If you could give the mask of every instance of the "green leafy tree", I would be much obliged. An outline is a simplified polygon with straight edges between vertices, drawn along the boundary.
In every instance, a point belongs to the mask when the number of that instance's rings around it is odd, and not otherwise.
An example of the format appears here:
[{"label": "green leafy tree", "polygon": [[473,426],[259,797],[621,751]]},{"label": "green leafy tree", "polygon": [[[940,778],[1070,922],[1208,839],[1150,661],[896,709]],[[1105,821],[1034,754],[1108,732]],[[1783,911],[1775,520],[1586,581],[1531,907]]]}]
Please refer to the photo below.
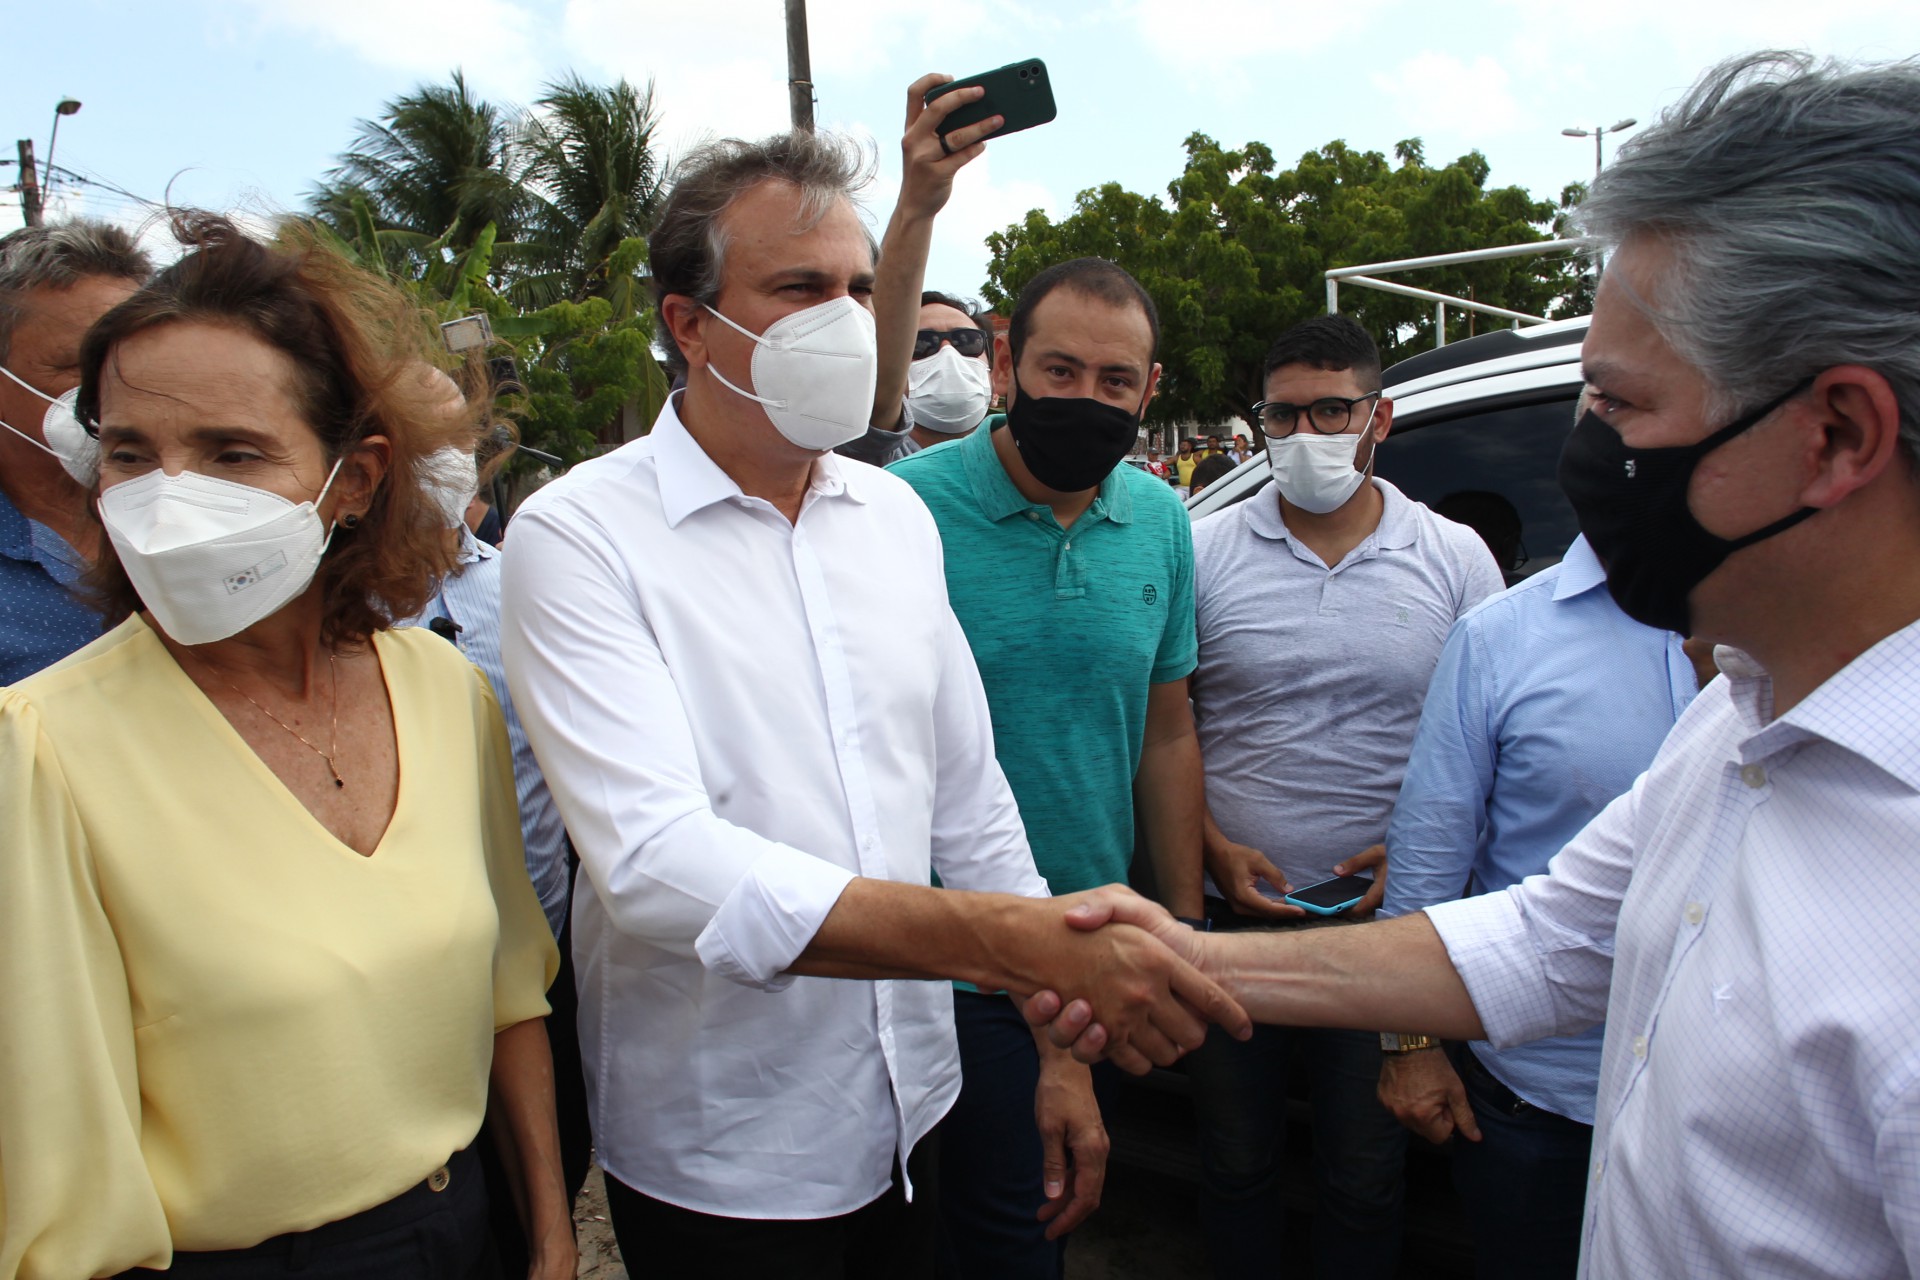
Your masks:
[{"label": "green leafy tree", "polygon": [[[1078,256],[1108,257],[1135,274],[1161,311],[1163,380],[1152,416],[1163,421],[1213,421],[1242,417],[1259,394],[1264,351],[1282,330],[1325,309],[1324,270],[1335,267],[1547,239],[1556,209],[1516,187],[1487,189],[1488,163],[1477,151],[1438,168],[1427,165],[1418,139],[1399,143],[1393,159],[1337,141],[1302,156],[1292,169],[1279,170],[1269,147],[1256,142],[1234,151],[1197,132],[1186,139],[1187,164],[1163,201],[1110,184],[1079,194],[1073,212],[1056,224],[1039,211],[987,240],[992,257],[984,296],[1005,311],[1027,281],[1049,264]],[[1480,263],[1422,273],[1418,286],[1543,316],[1568,294],[1573,277],[1567,264],[1550,256]],[[1374,335],[1387,361],[1433,343],[1434,311],[1425,301],[1348,288],[1340,305]],[[1449,340],[1466,336],[1474,321],[1449,315]]]}]

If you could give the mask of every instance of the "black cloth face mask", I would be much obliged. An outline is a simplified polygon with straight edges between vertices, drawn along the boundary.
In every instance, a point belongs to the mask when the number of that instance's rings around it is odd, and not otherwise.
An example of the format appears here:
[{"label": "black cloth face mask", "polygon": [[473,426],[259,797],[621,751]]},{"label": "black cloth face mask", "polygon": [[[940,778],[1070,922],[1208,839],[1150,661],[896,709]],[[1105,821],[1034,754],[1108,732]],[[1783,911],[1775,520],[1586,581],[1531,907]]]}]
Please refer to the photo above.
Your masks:
[{"label": "black cloth face mask", "polygon": [[1812,384],[1811,378],[1691,445],[1635,449],[1625,445],[1618,432],[1591,410],[1584,414],[1565,443],[1557,476],[1595,553],[1606,566],[1609,591],[1626,615],[1649,626],[1691,635],[1689,593],[1734,552],[1785,531],[1817,511],[1806,507],[1745,536],[1726,540],[1700,526],[1687,503],[1692,474],[1706,455],[1748,430]]},{"label": "black cloth face mask", "polygon": [[1142,407],[1132,411],[1088,397],[1028,397],[1014,376],[1014,396],[1007,409],[1007,426],[1013,441],[1034,478],[1049,489],[1067,493],[1080,492],[1098,485],[1132,449],[1137,441]]}]

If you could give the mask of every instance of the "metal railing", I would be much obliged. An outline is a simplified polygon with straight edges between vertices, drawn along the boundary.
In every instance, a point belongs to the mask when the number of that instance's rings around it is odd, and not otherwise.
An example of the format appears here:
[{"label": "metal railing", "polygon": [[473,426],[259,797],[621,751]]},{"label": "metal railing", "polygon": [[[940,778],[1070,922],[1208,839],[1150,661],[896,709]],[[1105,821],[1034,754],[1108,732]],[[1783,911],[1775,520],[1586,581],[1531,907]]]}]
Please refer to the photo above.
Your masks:
[{"label": "metal railing", "polygon": [[1339,290],[1342,283],[1435,303],[1436,346],[1446,345],[1446,313],[1448,307],[1510,320],[1517,331],[1523,323],[1548,324],[1547,318],[1376,278],[1380,275],[1441,266],[1581,250],[1595,243],[1589,238],[1569,238],[1329,269],[1325,273],[1328,314],[1339,313]]}]

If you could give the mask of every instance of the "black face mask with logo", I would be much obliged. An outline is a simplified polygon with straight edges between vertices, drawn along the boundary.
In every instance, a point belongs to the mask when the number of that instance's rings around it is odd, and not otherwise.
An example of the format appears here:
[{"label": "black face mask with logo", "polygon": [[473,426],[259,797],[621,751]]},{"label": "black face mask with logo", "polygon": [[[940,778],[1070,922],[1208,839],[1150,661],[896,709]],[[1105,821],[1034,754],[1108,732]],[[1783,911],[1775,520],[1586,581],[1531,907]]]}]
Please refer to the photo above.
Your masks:
[{"label": "black face mask with logo", "polygon": [[1733,553],[1789,529],[1817,512],[1805,507],[1746,536],[1726,540],[1700,526],[1689,508],[1688,493],[1692,476],[1703,457],[1748,430],[1812,384],[1810,379],[1691,445],[1633,449],[1594,411],[1584,414],[1568,438],[1559,463],[1558,478],[1575,511],[1581,530],[1606,568],[1609,591],[1628,617],[1657,628],[1691,635],[1690,592]]},{"label": "black face mask with logo", "polygon": [[1043,485],[1058,492],[1079,493],[1100,484],[1137,443],[1141,413],[1086,397],[1028,397],[1020,387],[1016,374],[1013,398],[1007,408],[1007,427],[1030,473]]}]

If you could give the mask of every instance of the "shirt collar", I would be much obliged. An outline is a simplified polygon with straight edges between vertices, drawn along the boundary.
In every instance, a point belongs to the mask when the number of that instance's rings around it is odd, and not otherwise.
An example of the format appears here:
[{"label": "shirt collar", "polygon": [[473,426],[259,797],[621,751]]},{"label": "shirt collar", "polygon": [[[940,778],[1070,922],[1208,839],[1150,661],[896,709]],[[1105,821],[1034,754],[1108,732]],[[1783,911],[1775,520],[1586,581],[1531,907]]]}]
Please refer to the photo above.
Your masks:
[{"label": "shirt collar", "polygon": [[[1412,545],[1418,540],[1419,523],[1414,503],[1392,484],[1378,477],[1370,480],[1382,494],[1383,508],[1380,520],[1374,531],[1349,555],[1349,559],[1371,546],[1373,550],[1398,550]],[[1246,521],[1255,533],[1273,540],[1292,542],[1292,538],[1281,514],[1278,488],[1270,484],[1242,505],[1247,510]]]},{"label": "shirt collar", "polygon": [[49,527],[23,515],[4,494],[0,494],[0,554],[15,560],[39,566],[50,578],[63,587],[73,588],[87,569],[86,561]]},{"label": "shirt collar", "polygon": [[472,531],[463,524],[459,528],[460,541],[457,553],[457,564],[463,567],[482,560],[495,558],[500,554],[498,550],[480,540]]},{"label": "shirt collar", "polygon": [[[985,515],[994,522],[1047,505],[1030,501],[1013,483],[998,455],[993,442],[994,431],[1005,419],[990,417],[960,442],[964,468],[977,503]],[[1132,495],[1122,471],[1129,465],[1121,461],[1102,481],[1097,494],[1085,515],[1123,525],[1132,522]]]},{"label": "shirt collar", "polygon": [[19,512],[4,493],[0,493],[0,554],[16,560],[34,562],[38,559],[34,545],[33,522]]},{"label": "shirt collar", "polygon": [[1560,563],[1558,578],[1553,593],[1553,599],[1557,602],[1581,595],[1606,582],[1606,572],[1584,535],[1579,535],[1567,549]]},{"label": "shirt collar", "polygon": [[[681,392],[668,396],[648,438],[656,465],[663,515],[671,529],[696,512],[729,499],[746,497],[738,484],[708,456],[677,415]],[[864,504],[868,479],[858,474],[861,467],[828,452],[815,461],[809,487],[822,498],[845,497]]]},{"label": "shirt collar", "polygon": [[1920,791],[1920,736],[1913,711],[1920,696],[1920,621],[1887,637],[1848,664],[1777,720],[1763,724],[1772,707],[1772,681],[1761,666],[1744,652],[1723,645],[1716,650],[1716,661],[1727,678],[1744,720],[1751,726],[1762,726],[1741,744],[1742,761],[1757,761],[1810,738],[1822,738],[1861,757],[1914,790]]}]

